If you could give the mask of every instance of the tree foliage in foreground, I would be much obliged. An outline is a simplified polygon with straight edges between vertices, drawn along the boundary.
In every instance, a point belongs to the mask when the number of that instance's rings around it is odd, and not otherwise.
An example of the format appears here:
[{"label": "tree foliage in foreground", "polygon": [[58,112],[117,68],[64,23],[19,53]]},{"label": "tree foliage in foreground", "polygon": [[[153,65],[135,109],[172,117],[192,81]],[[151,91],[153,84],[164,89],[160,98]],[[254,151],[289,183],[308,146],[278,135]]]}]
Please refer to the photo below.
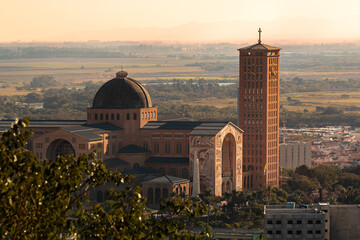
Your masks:
[{"label": "tree foliage in foreground", "polygon": [[[46,160],[39,162],[33,154],[24,148],[28,138],[32,133],[24,128],[30,123],[28,119],[15,121],[10,130],[4,132],[1,137],[0,148],[0,233],[1,239],[64,239],[70,237],[77,239],[161,239],[169,235],[174,239],[198,239],[206,237],[205,233],[195,236],[185,230],[189,220],[196,218],[205,211],[206,207],[190,200],[178,198],[162,206],[165,218],[153,219],[145,204],[145,200],[141,195],[141,189],[131,184],[131,177],[125,176],[119,172],[107,170],[102,162],[94,160],[93,154],[83,155],[77,158],[69,156],[65,157],[60,157],[55,161]],[[124,186],[123,191],[112,194],[110,206],[106,209],[102,206],[97,204],[90,208],[83,203],[87,200],[88,191],[98,186],[109,182]]]}]

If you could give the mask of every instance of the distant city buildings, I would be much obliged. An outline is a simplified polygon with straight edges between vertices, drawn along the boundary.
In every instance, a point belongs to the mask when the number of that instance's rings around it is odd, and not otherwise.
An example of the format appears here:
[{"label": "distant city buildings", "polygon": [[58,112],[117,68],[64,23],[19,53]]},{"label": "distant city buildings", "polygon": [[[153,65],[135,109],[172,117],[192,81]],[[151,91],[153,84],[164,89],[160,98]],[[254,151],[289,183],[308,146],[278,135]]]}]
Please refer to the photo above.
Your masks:
[{"label": "distant city buildings", "polygon": [[311,142],[293,142],[289,143],[284,143],[280,144],[279,149],[279,161],[280,167],[291,169],[297,168],[298,167],[302,165],[306,165],[310,167],[311,167]]},{"label": "distant city buildings", "polygon": [[[305,128],[293,129],[287,128],[285,131],[286,139],[306,139],[306,141],[311,141],[311,158],[312,166],[317,165],[325,164],[337,166],[341,168],[347,166],[360,163],[360,136],[359,129],[353,129],[349,126],[327,126],[329,127],[315,128]],[[284,145],[280,144],[280,167],[293,168],[290,166],[285,164],[284,154],[287,154],[289,159],[289,149],[284,153],[285,149]],[[284,133],[283,128],[280,132],[282,138]]]}]

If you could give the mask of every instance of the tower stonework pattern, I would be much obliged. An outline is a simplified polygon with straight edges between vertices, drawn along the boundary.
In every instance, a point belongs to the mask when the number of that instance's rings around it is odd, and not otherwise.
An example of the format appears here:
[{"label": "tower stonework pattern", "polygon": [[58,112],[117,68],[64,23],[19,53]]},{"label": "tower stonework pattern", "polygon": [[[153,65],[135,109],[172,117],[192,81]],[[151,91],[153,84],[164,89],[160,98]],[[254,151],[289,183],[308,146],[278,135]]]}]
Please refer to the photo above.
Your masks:
[{"label": "tower stonework pattern", "polygon": [[271,185],[278,185],[279,181],[279,81],[280,48],[267,45],[261,43],[261,29],[259,29],[259,40],[257,44],[239,49],[239,89],[238,110],[239,128],[244,129],[243,142],[243,189],[254,189]]}]

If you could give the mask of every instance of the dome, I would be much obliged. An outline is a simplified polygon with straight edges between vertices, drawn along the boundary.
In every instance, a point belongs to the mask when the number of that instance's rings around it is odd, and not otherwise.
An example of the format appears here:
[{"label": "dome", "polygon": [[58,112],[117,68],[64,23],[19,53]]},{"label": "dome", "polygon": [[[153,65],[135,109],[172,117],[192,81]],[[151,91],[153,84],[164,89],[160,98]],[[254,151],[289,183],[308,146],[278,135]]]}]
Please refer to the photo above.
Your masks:
[{"label": "dome", "polygon": [[99,89],[94,98],[92,108],[99,109],[122,109],[143,108],[147,108],[152,107],[151,99],[149,94],[145,88],[137,81],[133,79],[127,77],[128,75],[126,71],[121,71],[116,74],[116,78],[113,79],[107,82]]}]

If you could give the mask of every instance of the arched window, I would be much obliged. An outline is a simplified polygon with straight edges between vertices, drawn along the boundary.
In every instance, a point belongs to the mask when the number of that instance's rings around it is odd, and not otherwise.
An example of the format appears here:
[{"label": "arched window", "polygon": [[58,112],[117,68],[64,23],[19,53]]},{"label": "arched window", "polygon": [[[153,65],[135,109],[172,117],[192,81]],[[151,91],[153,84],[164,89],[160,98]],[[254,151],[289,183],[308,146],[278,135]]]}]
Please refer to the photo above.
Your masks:
[{"label": "arched window", "polygon": [[141,117],[143,121],[144,119],[144,113],[140,114],[143,116]]},{"label": "arched window", "polygon": [[168,198],[168,190],[169,189],[165,188],[163,190],[163,196],[161,197],[165,198]]},{"label": "arched window", "polygon": [[95,113],[95,120],[98,120],[98,115],[99,114]]},{"label": "arched window", "polygon": [[153,204],[153,188],[149,188],[148,191],[148,197],[147,195],[148,199],[148,202],[149,204]]},{"label": "arched window", "polygon": [[111,120],[114,120],[114,113],[111,113]]},{"label": "arched window", "polygon": [[153,112],[151,112],[151,120],[153,117]]},{"label": "arched window", "polygon": [[130,113],[127,113],[126,115],[126,119],[129,120],[130,120]]},{"label": "arched window", "polygon": [[136,120],[137,118],[137,114],[135,112],[133,115],[133,120]]},{"label": "arched window", "polygon": [[106,114],[105,116],[106,120],[109,120],[109,117],[107,113]]},{"label": "arched window", "polygon": [[117,113],[117,120],[120,120],[120,115],[121,114]]},{"label": "arched window", "polygon": [[100,113],[100,120],[103,120],[103,115],[104,114]]},{"label": "arched window", "polygon": [[156,112],[154,112],[154,119],[156,116]]},{"label": "arched window", "polygon": [[155,193],[155,204],[160,204],[161,192],[162,191],[158,188],[156,188]]}]

